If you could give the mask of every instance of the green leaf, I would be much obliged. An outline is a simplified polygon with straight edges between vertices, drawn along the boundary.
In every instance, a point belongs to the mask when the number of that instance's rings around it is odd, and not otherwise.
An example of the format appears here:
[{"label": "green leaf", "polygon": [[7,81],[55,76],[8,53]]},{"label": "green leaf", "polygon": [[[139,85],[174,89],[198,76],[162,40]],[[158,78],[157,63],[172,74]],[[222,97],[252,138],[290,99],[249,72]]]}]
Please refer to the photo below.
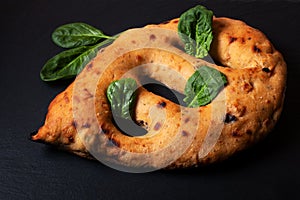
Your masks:
[{"label": "green leaf", "polygon": [[107,90],[107,97],[110,103],[112,112],[113,112],[114,116],[119,117],[126,119],[131,119],[134,104],[135,104],[136,97],[136,93],[135,92],[137,88],[137,84],[135,80],[131,78],[126,78],[118,80],[112,82],[109,86]]},{"label": "green leaf", "polygon": [[178,32],[181,39],[185,45],[185,51],[189,54],[198,58],[202,58],[208,55],[208,53],[213,38],[212,31],[212,22],[213,12],[200,5],[198,5],[183,13],[180,17],[178,28]]},{"label": "green leaf", "polygon": [[89,63],[91,59],[95,57],[99,49],[105,45],[112,41],[113,40],[106,40],[94,46],[83,46],[72,49],[67,50],[60,53],[55,56],[47,61],[40,72],[40,76],[43,81],[53,81],[61,79],[66,79],[75,77],[78,73],[80,73],[87,63]]},{"label": "green leaf", "polygon": [[186,96],[184,99],[188,107],[197,107],[206,105],[212,101],[218,94],[223,87],[227,84],[227,80],[225,75],[217,70],[213,68],[206,66],[202,66],[197,70],[196,70],[192,76],[188,79],[184,92]]},{"label": "green leaf", "polygon": [[101,31],[87,24],[83,23],[71,23],[69,24],[63,25],[57,28],[52,34],[52,39],[54,43],[61,47],[66,48],[71,48],[88,45],[93,45],[100,41],[100,40],[107,39],[111,38],[112,37],[106,35]]}]

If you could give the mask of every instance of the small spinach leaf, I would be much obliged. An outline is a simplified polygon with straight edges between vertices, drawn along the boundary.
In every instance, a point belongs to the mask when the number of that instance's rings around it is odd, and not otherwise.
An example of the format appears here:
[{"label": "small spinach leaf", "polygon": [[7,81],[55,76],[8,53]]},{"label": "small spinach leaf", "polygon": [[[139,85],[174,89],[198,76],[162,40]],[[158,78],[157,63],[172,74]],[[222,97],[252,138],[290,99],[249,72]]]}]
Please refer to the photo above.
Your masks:
[{"label": "small spinach leaf", "polygon": [[72,48],[87,45],[93,45],[100,41],[100,40],[107,39],[111,38],[112,37],[106,35],[101,31],[85,23],[78,22],[80,23],[72,23],[63,25],[57,28],[52,34],[52,39],[54,43],[61,47],[66,48]]},{"label": "small spinach leaf", "polygon": [[197,107],[206,105],[212,101],[218,94],[223,87],[227,84],[227,80],[225,75],[217,70],[213,68],[206,66],[202,66],[198,69],[194,73],[188,80],[184,91],[186,96],[184,99],[188,107]]},{"label": "small spinach leaf", "polygon": [[194,56],[198,58],[202,58],[208,55],[208,53],[213,38],[212,31],[212,22],[213,12],[200,5],[192,8],[183,13],[180,17],[178,28],[178,32],[181,39],[185,45],[185,51],[189,54]]},{"label": "small spinach leaf", "polygon": [[40,72],[40,76],[43,81],[53,81],[61,79],[66,79],[75,77],[77,74],[81,72],[81,71],[90,60],[95,57],[99,49],[107,44],[113,40],[106,40],[94,46],[83,46],[72,49],[67,50],[60,53],[55,56],[47,61]]},{"label": "small spinach leaf", "polygon": [[137,84],[135,80],[131,78],[125,78],[123,79],[117,80],[112,82],[109,86],[107,90],[107,97],[110,103],[112,112],[113,112],[114,116],[119,117],[126,119],[131,119],[132,113],[136,98],[136,94],[135,92],[137,88]]}]

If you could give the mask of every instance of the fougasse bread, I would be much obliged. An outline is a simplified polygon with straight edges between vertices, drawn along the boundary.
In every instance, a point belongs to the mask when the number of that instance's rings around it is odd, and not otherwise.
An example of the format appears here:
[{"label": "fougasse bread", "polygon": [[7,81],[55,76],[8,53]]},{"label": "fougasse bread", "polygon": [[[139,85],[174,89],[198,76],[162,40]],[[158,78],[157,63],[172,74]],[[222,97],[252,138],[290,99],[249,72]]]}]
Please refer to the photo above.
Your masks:
[{"label": "fougasse bread", "polygon": [[[283,105],[287,71],[286,64],[282,56],[274,47],[263,33],[241,21],[228,18],[221,18],[213,17],[213,41],[209,53],[217,64],[194,58],[183,51],[177,35],[178,18],[158,25],[150,25],[137,29],[131,29],[122,33],[112,44],[99,51],[98,55],[90,62],[72,84],[55,98],[50,104],[44,125],[32,136],[32,140],[39,141],[55,145],[86,158],[97,159],[106,164],[120,169],[124,166],[128,172],[135,169],[185,168],[208,164],[223,160],[249,147],[264,138],[274,127],[280,116]],[[134,111],[135,121],[147,129],[148,134],[136,137],[125,135],[116,125],[113,119],[109,104],[105,94],[108,86],[112,81],[120,79],[129,71],[134,71],[129,76],[138,80],[141,72],[146,76],[161,82],[173,89],[183,92],[185,82],[193,73],[196,67],[204,65],[214,68],[226,75],[228,83],[218,95],[210,104],[196,108],[187,108],[149,91],[142,87],[138,89],[137,101]],[[149,66],[137,71],[132,70],[138,66]]]}]

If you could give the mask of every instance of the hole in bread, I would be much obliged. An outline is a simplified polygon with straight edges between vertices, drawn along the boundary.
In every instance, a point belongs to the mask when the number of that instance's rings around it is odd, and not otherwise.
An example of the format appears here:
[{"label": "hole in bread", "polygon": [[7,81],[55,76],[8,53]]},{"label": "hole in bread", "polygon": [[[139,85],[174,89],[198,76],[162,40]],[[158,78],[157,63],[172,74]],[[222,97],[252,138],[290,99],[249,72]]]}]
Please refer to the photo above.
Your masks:
[{"label": "hole in bread", "polygon": [[218,66],[227,67],[229,67],[223,64],[225,63],[223,63],[218,60],[214,58],[212,58],[212,61],[208,61],[206,62],[212,63]]},{"label": "hole in bread", "polygon": [[145,82],[148,84],[143,85],[144,88],[153,93],[171,101],[176,104],[183,106],[186,106],[186,104],[183,100],[185,96],[184,94],[180,93],[177,91],[169,88],[164,84],[159,81],[156,80],[149,77],[143,77],[141,81],[141,82]]},{"label": "hole in bread", "polygon": [[130,137],[134,137],[146,135],[148,132],[147,130],[143,128],[143,126],[138,125],[137,123],[132,120],[126,119],[119,117],[113,117],[113,123],[122,133],[122,134],[126,135]]},{"label": "hole in bread", "polygon": [[[158,81],[147,76],[143,76],[145,77],[140,77],[140,82],[145,89],[157,95],[169,100],[178,105],[185,106],[186,106],[186,104],[183,100],[185,96],[181,93],[175,90],[169,88],[164,84],[159,81]],[[147,135],[148,131],[150,125],[143,121],[135,121],[136,117],[135,116],[131,116],[131,120],[118,117],[114,116],[112,120],[113,123],[118,129],[123,134],[130,137],[135,137]],[[167,105],[167,103],[163,101],[164,102],[159,102],[156,106],[160,108],[160,109],[164,109]],[[161,124],[156,124],[152,127],[156,132],[157,130],[154,129],[159,129],[161,126]]]}]

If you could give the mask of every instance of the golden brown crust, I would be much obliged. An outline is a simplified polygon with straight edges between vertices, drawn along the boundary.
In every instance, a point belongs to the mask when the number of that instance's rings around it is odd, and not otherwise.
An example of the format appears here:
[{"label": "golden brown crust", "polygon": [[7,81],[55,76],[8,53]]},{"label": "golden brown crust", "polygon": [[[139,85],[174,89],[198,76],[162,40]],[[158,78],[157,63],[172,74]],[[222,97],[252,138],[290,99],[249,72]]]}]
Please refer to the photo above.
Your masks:
[{"label": "golden brown crust", "polygon": [[[210,105],[199,108],[201,115],[200,125],[190,145],[178,159],[167,166],[173,168],[188,167],[211,163],[225,159],[235,153],[248,147],[262,138],[273,129],[281,113],[284,96],[286,77],[286,65],[281,54],[276,50],[264,34],[240,21],[226,18],[213,18],[213,29],[214,39],[209,54],[222,65],[227,67],[208,64],[225,74],[228,80],[228,84],[224,90],[226,106],[223,118],[212,122],[211,114],[215,109]],[[173,119],[180,119],[180,110],[178,105],[140,88],[135,113],[137,121],[143,121],[151,124],[149,117],[150,106],[156,105],[163,101],[168,105],[163,108],[166,112],[167,124],[173,124],[167,127],[161,127],[167,132],[150,138],[143,138],[129,137],[121,134],[112,123],[110,113],[96,115],[98,122],[110,131],[105,135],[118,146],[130,152],[145,153],[161,149],[176,132],[177,126]],[[77,97],[73,96],[74,82],[68,88],[54,99],[49,106],[45,123],[31,139],[36,140],[42,140],[48,143],[59,145],[70,151],[85,157],[91,156],[76,131],[76,125],[73,114],[73,102]],[[109,74],[114,74],[115,79],[123,73],[115,68],[120,61],[129,68],[135,65],[139,65],[154,59],[160,59],[169,64],[176,70],[187,78],[192,74],[193,68],[175,55],[168,61],[171,53],[160,50],[137,50],[115,60],[111,69],[106,71],[107,75],[98,84],[96,95],[103,97],[108,84],[112,81]],[[223,122],[223,127],[217,142],[207,154],[200,151],[205,145],[205,138],[209,129],[213,123],[219,123]],[[120,164],[130,165],[131,154],[121,153],[113,147],[108,147],[106,153],[118,157]],[[178,18],[164,24],[156,25],[148,25],[147,28],[164,28],[177,31]],[[109,110],[107,100],[99,97],[96,101],[97,107],[96,113],[105,113],[101,111]],[[157,167],[159,161],[147,161],[146,165]],[[150,68],[147,73],[154,78],[163,79],[163,77],[155,77]],[[102,57],[98,55],[93,61],[94,65]],[[190,131],[184,130],[184,137]],[[142,163],[135,162],[137,166]],[[181,63],[180,67],[175,63]],[[144,58],[142,59],[131,59],[133,58]],[[182,145],[186,144],[182,140]]]},{"label": "golden brown crust", "polygon": [[90,156],[77,134],[74,119],[73,121],[72,106],[72,95],[74,82],[68,86],[66,90],[56,96],[49,106],[44,125],[39,129],[36,135],[32,136],[32,140],[36,141],[40,140],[47,143],[59,146],[74,153],[78,154],[85,157],[90,157]]}]

